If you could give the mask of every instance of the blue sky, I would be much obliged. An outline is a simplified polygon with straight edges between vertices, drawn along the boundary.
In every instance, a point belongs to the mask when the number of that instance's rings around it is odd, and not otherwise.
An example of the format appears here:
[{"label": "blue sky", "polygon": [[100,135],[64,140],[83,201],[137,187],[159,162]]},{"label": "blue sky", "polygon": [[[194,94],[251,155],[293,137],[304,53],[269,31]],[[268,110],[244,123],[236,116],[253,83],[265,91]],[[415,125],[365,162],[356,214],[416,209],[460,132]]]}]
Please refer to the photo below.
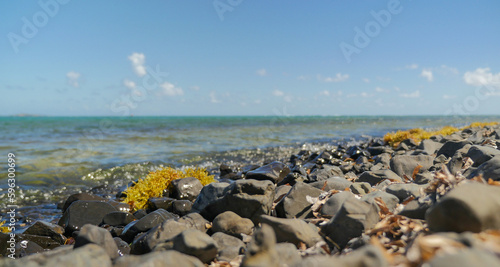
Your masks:
[{"label": "blue sky", "polygon": [[150,1],[97,1],[42,0],[38,1],[3,1],[0,5],[0,92],[0,116],[23,113],[47,115],[80,116],[109,115],[113,116],[144,115],[391,115],[498,114],[500,95],[500,1],[320,1],[313,2],[280,0]]}]

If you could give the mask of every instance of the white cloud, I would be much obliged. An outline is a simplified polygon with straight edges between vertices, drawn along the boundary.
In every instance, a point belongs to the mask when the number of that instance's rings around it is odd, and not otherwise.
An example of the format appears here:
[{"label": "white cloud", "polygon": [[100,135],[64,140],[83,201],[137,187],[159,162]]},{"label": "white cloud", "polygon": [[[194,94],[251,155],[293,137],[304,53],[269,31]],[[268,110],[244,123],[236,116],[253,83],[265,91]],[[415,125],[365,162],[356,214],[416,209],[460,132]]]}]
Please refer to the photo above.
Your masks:
[{"label": "white cloud", "polygon": [[418,64],[409,64],[411,65],[406,65],[405,68],[408,69],[417,69],[418,68]]},{"label": "white cloud", "polygon": [[330,94],[331,93],[327,90],[323,90],[325,91],[321,91],[319,94],[323,96],[329,96]]},{"label": "white cloud", "polygon": [[189,88],[195,91],[199,91],[200,89],[200,87],[198,86],[193,86]]},{"label": "white cloud", "polygon": [[304,75],[301,75],[296,78],[299,80],[305,80],[310,79],[308,77]]},{"label": "white cloud", "polygon": [[267,76],[267,72],[266,69],[262,68],[264,69],[260,69],[256,71],[256,74],[260,76]]},{"label": "white cloud", "polygon": [[371,95],[366,92],[363,92],[359,95],[362,97],[370,97]]},{"label": "white cloud", "polygon": [[135,82],[131,81],[127,79],[126,79],[123,81],[123,85],[126,87],[130,89],[134,89],[136,86]]},{"label": "white cloud", "polygon": [[72,71],[71,71],[66,74],[68,84],[71,86],[75,87],[79,87],[79,79],[81,75],[80,73]]},{"label": "white cloud", "polygon": [[179,96],[184,94],[183,90],[180,88],[168,82],[165,82],[159,86],[162,88],[162,92],[164,95],[171,96]]},{"label": "white cloud", "polygon": [[451,67],[448,66],[443,64],[442,66],[441,64],[441,73],[446,74],[450,73],[456,75],[460,74],[459,73],[458,69]]},{"label": "white cloud", "polygon": [[141,53],[134,53],[127,58],[131,61],[134,72],[140,77],[145,76],[146,74],[146,69],[144,65],[145,63],[145,55]]},{"label": "white cloud", "polygon": [[441,97],[444,99],[453,99],[457,97],[456,95],[446,95],[446,94]]},{"label": "white cloud", "polygon": [[292,102],[293,98],[292,96],[286,95],[288,96],[284,96],[284,101],[287,102]]},{"label": "white cloud", "polygon": [[375,90],[377,92],[381,93],[386,92],[390,92],[388,91],[390,90],[379,87],[376,87]]},{"label": "white cloud", "polygon": [[259,99],[258,99],[253,102],[256,104],[261,104],[261,100]]},{"label": "white cloud", "polygon": [[431,70],[429,69],[423,69],[420,75],[420,76],[425,78],[430,82],[434,81],[433,80],[433,74]]},{"label": "white cloud", "polygon": [[284,96],[284,92],[279,90],[274,90],[273,93],[274,96],[279,96],[277,97],[281,96]]},{"label": "white cloud", "polygon": [[222,102],[216,97],[216,95],[215,91],[211,91],[209,97],[210,95],[210,99],[211,103],[218,103]]},{"label": "white cloud", "polygon": [[339,82],[346,81],[349,77],[349,75],[347,74],[338,73],[333,77],[324,77],[326,78],[322,79],[321,75],[318,75],[318,79],[323,80],[325,82]]},{"label": "white cloud", "polygon": [[416,91],[415,91],[411,93],[406,93],[400,94],[401,97],[406,98],[419,98],[420,96],[420,91],[418,90]]},{"label": "white cloud", "polygon": [[466,84],[476,86],[489,86],[494,87],[498,89],[500,89],[500,73],[494,74],[491,72],[490,68],[478,68],[474,71],[470,71],[465,73],[463,77]]},{"label": "white cloud", "polygon": [[366,83],[370,83],[370,79],[366,78],[361,79]]},{"label": "white cloud", "polygon": [[399,92],[400,90],[400,88],[396,86],[394,88],[395,91]]}]

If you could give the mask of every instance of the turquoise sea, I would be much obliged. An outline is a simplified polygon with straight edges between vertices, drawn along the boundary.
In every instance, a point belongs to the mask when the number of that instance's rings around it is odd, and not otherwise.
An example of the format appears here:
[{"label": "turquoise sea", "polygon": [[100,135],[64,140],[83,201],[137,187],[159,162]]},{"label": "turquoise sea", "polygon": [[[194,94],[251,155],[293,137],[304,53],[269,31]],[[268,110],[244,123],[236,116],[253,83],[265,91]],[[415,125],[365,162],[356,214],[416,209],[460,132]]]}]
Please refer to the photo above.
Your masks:
[{"label": "turquoise sea", "polygon": [[417,127],[428,128],[435,128],[447,125],[462,126],[474,121],[500,121],[500,116],[449,117],[429,116],[369,116],[295,117],[278,116],[274,117],[0,117],[0,162],[4,161],[0,181],[0,199],[5,203],[7,184],[7,153],[16,154],[16,169],[17,201],[19,205],[36,205],[46,203],[54,203],[66,198],[70,193],[104,184],[122,186],[154,169],[160,164],[178,167],[189,165],[203,166],[209,169],[215,169],[223,162],[230,161],[248,163],[257,162],[264,157],[275,159],[288,156],[305,145],[313,148],[361,137],[365,135],[379,137],[390,131]]}]

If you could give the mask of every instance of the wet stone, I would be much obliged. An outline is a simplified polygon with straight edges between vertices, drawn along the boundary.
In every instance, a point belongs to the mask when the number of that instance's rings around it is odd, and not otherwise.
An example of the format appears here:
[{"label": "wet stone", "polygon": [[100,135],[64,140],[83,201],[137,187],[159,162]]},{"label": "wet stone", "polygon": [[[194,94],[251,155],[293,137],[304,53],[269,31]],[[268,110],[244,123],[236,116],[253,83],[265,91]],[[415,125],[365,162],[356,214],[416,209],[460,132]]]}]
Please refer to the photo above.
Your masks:
[{"label": "wet stone", "polygon": [[193,204],[191,201],[187,200],[174,200],[172,204],[172,212],[179,215],[179,216],[183,216],[191,212],[191,211]]},{"label": "wet stone", "polygon": [[227,193],[229,189],[230,183],[222,183],[212,183],[207,185],[203,187],[193,204],[192,211],[201,211],[208,205],[223,197]]},{"label": "wet stone", "polygon": [[194,177],[188,177],[186,178],[174,180],[171,182],[172,188],[173,186],[172,197],[174,198],[182,200],[186,200],[195,201],[201,190],[202,190],[203,186],[199,180]]},{"label": "wet stone", "polygon": [[153,198],[150,198],[148,201],[148,205],[151,211],[156,211],[154,210],[162,209],[170,211],[172,210],[172,205],[175,200],[174,198],[164,197],[157,197]]},{"label": "wet stone", "polygon": [[343,176],[343,172],[339,167],[335,166],[328,165],[324,165],[319,169],[315,169],[309,176],[309,182],[323,181],[335,176]]},{"label": "wet stone", "polygon": [[208,220],[213,220],[218,215],[226,211],[232,211],[242,217],[251,219],[254,224],[258,223],[261,214],[270,214],[275,194],[275,185],[270,181],[266,180],[260,181],[252,179],[237,180],[231,185],[227,193],[223,197],[208,204],[200,213]]},{"label": "wet stone", "polygon": [[47,236],[51,238],[62,245],[65,241],[67,239],[63,236],[64,230],[64,228],[58,225],[42,221],[36,221],[35,223],[26,229],[23,233],[25,234],[43,236]]},{"label": "wet stone", "polygon": [[423,189],[423,186],[415,184],[405,184],[400,183],[396,184],[391,184],[387,186],[385,190],[386,192],[396,196],[399,200],[401,202],[408,198],[409,197],[413,197],[418,198],[422,193],[421,189]]},{"label": "wet stone", "polygon": [[287,176],[290,171],[289,167],[281,162],[275,161],[271,163],[246,173],[246,179],[267,180],[271,181],[276,184],[282,180]]},{"label": "wet stone", "polygon": [[138,220],[130,223],[125,227],[123,232],[120,238],[127,242],[131,242],[138,233],[146,232],[151,229],[160,224],[170,219],[178,218],[176,215],[162,209],[159,209],[155,211],[150,213]]},{"label": "wet stone", "polygon": [[107,214],[103,217],[102,224],[104,224],[112,226],[125,226],[131,222],[136,219],[132,214],[128,212],[119,211],[115,211]]},{"label": "wet stone", "polygon": [[68,197],[64,204],[62,208],[62,212],[64,213],[67,209],[73,202],[81,200],[92,201],[106,201],[106,199],[102,197],[95,195],[94,195],[87,193],[77,193],[79,194],[74,194]]},{"label": "wet stone", "polygon": [[60,226],[64,227],[66,236],[70,236],[75,231],[79,230],[83,225],[88,224],[98,225],[101,223],[104,216],[109,213],[117,210],[112,206],[108,203],[99,201],[93,201],[79,200],[72,203],[66,210],[63,215],[60,219],[58,223]]},{"label": "wet stone", "polygon": [[97,226],[89,224],[85,224],[81,229],[76,239],[75,238],[75,243],[74,248],[76,249],[80,247],[84,246],[88,244],[94,244],[98,245],[103,248],[111,259],[115,259],[119,257],[118,248],[113,238],[110,233],[106,230]]},{"label": "wet stone", "polygon": [[402,182],[402,179],[397,174],[392,171],[388,169],[382,169],[384,170],[371,171],[367,171],[362,173],[359,178],[356,182],[366,182],[370,184],[372,186],[377,184],[381,182],[386,179],[395,182]]},{"label": "wet stone", "polygon": [[127,242],[123,241],[122,239],[118,237],[114,237],[113,239],[115,243],[117,246],[119,255],[121,256],[125,255],[129,255],[130,253],[130,247]]}]

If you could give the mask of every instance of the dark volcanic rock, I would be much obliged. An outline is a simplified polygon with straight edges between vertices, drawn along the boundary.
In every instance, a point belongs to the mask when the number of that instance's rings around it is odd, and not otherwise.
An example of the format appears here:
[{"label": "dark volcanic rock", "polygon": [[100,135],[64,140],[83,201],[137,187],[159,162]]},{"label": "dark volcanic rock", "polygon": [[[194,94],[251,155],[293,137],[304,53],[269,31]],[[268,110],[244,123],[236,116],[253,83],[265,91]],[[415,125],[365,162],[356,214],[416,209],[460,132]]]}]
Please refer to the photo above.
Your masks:
[{"label": "dark volcanic rock", "polygon": [[116,211],[104,215],[106,216],[103,217],[102,223],[105,224],[112,226],[125,226],[131,222],[135,219],[134,215],[128,212]]},{"label": "dark volcanic rock", "polygon": [[193,204],[192,210],[195,211],[200,212],[208,205],[223,197],[230,189],[229,186],[231,185],[228,183],[222,183],[212,183],[207,185],[203,187]]},{"label": "dark volcanic rock", "polygon": [[192,201],[194,201],[200,193],[201,189],[202,191],[203,186],[199,180],[194,177],[188,177],[186,178],[174,180],[171,183],[173,188],[172,197],[178,199],[184,199]]},{"label": "dark volcanic rock", "polygon": [[[17,242],[15,245],[15,258],[20,258],[25,257],[30,255],[44,252],[46,250],[40,246],[38,244],[31,241],[20,241],[22,242]],[[4,266],[1,263],[0,261],[0,266]]]},{"label": "dark volcanic rock", "polygon": [[478,232],[489,229],[500,229],[500,212],[500,187],[476,183],[468,183],[460,186],[452,190],[427,211],[426,217],[430,230],[437,232],[444,231],[463,232],[465,231]]},{"label": "dark volcanic rock", "polygon": [[66,210],[63,215],[60,219],[58,223],[60,226],[64,227],[66,236],[70,236],[75,231],[79,230],[83,225],[88,224],[99,225],[102,221],[103,217],[110,212],[117,211],[116,208],[105,202],[97,201],[93,201],[79,200],[72,203]]},{"label": "dark volcanic rock", "polygon": [[74,202],[79,200],[96,201],[106,201],[106,199],[102,197],[95,195],[94,195],[87,193],[77,193],[79,194],[74,194],[68,197],[64,204],[62,208],[62,212],[64,213],[70,205]]},{"label": "dark volcanic rock", "polygon": [[175,200],[172,204],[172,212],[179,215],[179,216],[183,216],[191,212],[191,211],[193,204],[191,201],[187,200]]},{"label": "dark volcanic rock", "polygon": [[268,180],[260,181],[252,179],[235,181],[230,187],[228,193],[221,198],[208,204],[200,213],[208,220],[212,220],[219,214],[226,211],[232,211],[242,217],[251,219],[254,224],[258,223],[261,214],[269,214],[271,210],[274,198],[275,190],[274,184]]},{"label": "dark volcanic rock", "polygon": [[131,254],[130,253],[130,248],[127,242],[123,241],[122,239],[118,237],[114,237],[113,239],[118,248],[120,256],[127,255]]},{"label": "dark volcanic rock", "polygon": [[433,164],[434,156],[426,155],[397,155],[392,158],[390,164],[391,170],[395,172],[398,176],[403,177],[406,175],[411,178],[415,168],[419,165],[423,166],[419,171],[424,171],[429,169]]},{"label": "dark volcanic rock", "polygon": [[148,201],[149,211],[154,211],[159,209],[163,209],[169,211],[173,210],[172,209],[172,205],[175,200],[174,198],[166,197],[153,197],[155,198],[150,198]]},{"label": "dark volcanic rock", "polygon": [[496,181],[500,180],[500,155],[489,160],[482,164],[475,170],[470,173],[470,174],[466,177],[470,179],[475,177],[479,175],[482,175],[484,179],[489,180],[487,179],[492,179]]},{"label": "dark volcanic rock", "polygon": [[442,154],[446,156],[447,157],[452,157],[455,153],[458,150],[462,148],[466,145],[469,144],[469,145],[473,144],[469,141],[464,140],[462,141],[449,141],[447,142],[438,150],[437,155],[438,156]]},{"label": "dark volcanic rock", "polygon": [[388,193],[395,195],[400,201],[401,202],[408,198],[408,197],[412,196],[416,198],[420,196],[422,194],[421,190],[423,186],[415,184],[407,184],[400,183],[396,184],[391,184],[386,187],[385,191]]},{"label": "dark volcanic rock", "polygon": [[43,236],[47,236],[51,238],[55,241],[62,245],[65,241],[67,239],[63,236],[64,230],[64,228],[58,225],[42,221],[36,221],[35,223],[28,228],[23,232],[25,234]]},{"label": "dark volcanic rock", "polygon": [[342,171],[339,167],[330,165],[323,165],[322,168],[316,169],[309,175],[309,182],[323,181],[335,176],[343,176],[343,172]]},{"label": "dark volcanic rock", "polygon": [[425,152],[429,155],[432,155],[436,153],[443,145],[442,143],[429,139],[425,139],[424,141],[423,139],[417,148]]},{"label": "dark volcanic rock", "polygon": [[399,202],[399,198],[394,195],[383,191],[374,191],[361,197],[361,200],[371,204],[375,204],[375,198],[380,198],[386,205],[389,209],[391,211],[393,211],[397,206]]},{"label": "dark volcanic rock", "polygon": [[357,199],[349,199],[344,202],[338,213],[326,224],[322,226],[322,232],[335,242],[342,248],[345,247],[349,240],[359,236],[365,231],[373,227],[379,220],[378,210],[376,206]]},{"label": "dark volcanic rock", "polygon": [[277,216],[283,218],[305,218],[309,216],[311,212],[310,208],[314,202],[313,203],[314,199],[318,197],[323,191],[304,183],[296,183],[285,197],[277,204],[275,208]]},{"label": "dark volcanic rock", "polygon": [[213,232],[222,232],[226,234],[240,238],[242,234],[251,235],[253,231],[254,223],[249,219],[241,217],[235,213],[231,211],[226,211],[216,216],[212,224],[212,228],[211,228]]},{"label": "dark volcanic rock", "polygon": [[246,179],[267,180],[271,181],[276,184],[285,178],[290,172],[288,166],[281,162],[275,161],[254,170],[250,171],[246,173]]},{"label": "dark volcanic rock", "polygon": [[228,262],[232,260],[244,251],[245,245],[240,239],[233,236],[228,235],[221,232],[218,232],[210,236],[216,241],[219,252],[217,258],[218,261],[228,261]]},{"label": "dark volcanic rock", "polygon": [[158,267],[177,267],[181,266],[198,267],[203,267],[205,266],[198,258],[184,254],[174,250],[167,251],[162,251],[149,253],[142,256],[138,256],[132,255],[119,258],[112,267]]},{"label": "dark volcanic rock", "polygon": [[155,246],[161,243],[173,238],[185,230],[190,228],[186,225],[178,222],[172,219],[170,219],[155,227],[151,229],[145,234],[134,240],[132,244],[130,253],[137,255],[148,253],[152,251]]},{"label": "dark volcanic rock", "polygon": [[342,177],[332,177],[325,180],[314,182],[309,184],[309,185],[314,187],[325,191],[329,191],[333,189],[337,190],[342,191],[348,188],[353,184],[349,181]]},{"label": "dark volcanic rock", "polygon": [[121,236],[120,237],[125,241],[130,243],[138,233],[146,232],[158,225],[170,219],[176,218],[177,217],[173,214],[161,209],[155,211],[150,213],[139,220],[131,222],[125,227]]},{"label": "dark volcanic rock", "polygon": [[356,182],[366,182],[373,186],[386,179],[395,182],[402,182],[401,178],[395,173],[392,171],[388,169],[381,169],[383,170],[371,171],[367,171],[362,173],[359,178]]},{"label": "dark volcanic rock", "polygon": [[206,225],[210,223],[198,213],[191,213],[182,217],[177,222],[182,223],[186,225],[190,228],[199,230],[203,232],[205,232],[208,230]]},{"label": "dark volcanic rock", "polygon": [[354,194],[363,195],[370,193],[372,189],[369,183],[365,182],[354,182],[350,187],[350,189]]},{"label": "dark volcanic rock", "polygon": [[426,212],[430,207],[430,204],[426,203],[419,203],[418,200],[412,200],[406,205],[402,211],[398,213],[400,215],[415,219],[418,219],[425,220],[425,216]]},{"label": "dark volcanic rock", "polygon": [[211,261],[216,257],[218,250],[216,242],[212,238],[206,234],[198,230],[192,229],[188,229],[173,238],[173,249],[185,254],[190,255],[196,257],[205,263],[209,263]]},{"label": "dark volcanic rock", "polygon": [[496,156],[500,156],[500,150],[490,147],[484,146],[474,145],[470,147],[470,148],[465,156],[471,158],[474,162],[473,167],[477,167],[482,164]]},{"label": "dark volcanic rock", "polygon": [[111,259],[115,259],[119,257],[118,248],[113,238],[109,232],[103,228],[89,224],[85,224],[81,229],[76,239],[75,238],[75,243],[74,248],[76,249],[80,247],[84,246],[88,244],[94,244],[98,245],[104,249]]},{"label": "dark volcanic rock", "polygon": [[341,208],[343,203],[348,199],[355,199],[355,198],[354,194],[348,191],[344,191],[335,194],[330,197],[323,205],[320,211],[321,214],[324,215],[335,216],[335,215]]},{"label": "dark volcanic rock", "polygon": [[298,219],[286,219],[278,218],[266,215],[262,215],[261,223],[266,224],[272,227],[275,233],[277,242],[288,242],[293,244],[299,247],[301,242],[306,244],[308,248],[312,246],[323,239],[321,237],[318,233],[318,229],[313,225],[311,225],[302,220]]}]

